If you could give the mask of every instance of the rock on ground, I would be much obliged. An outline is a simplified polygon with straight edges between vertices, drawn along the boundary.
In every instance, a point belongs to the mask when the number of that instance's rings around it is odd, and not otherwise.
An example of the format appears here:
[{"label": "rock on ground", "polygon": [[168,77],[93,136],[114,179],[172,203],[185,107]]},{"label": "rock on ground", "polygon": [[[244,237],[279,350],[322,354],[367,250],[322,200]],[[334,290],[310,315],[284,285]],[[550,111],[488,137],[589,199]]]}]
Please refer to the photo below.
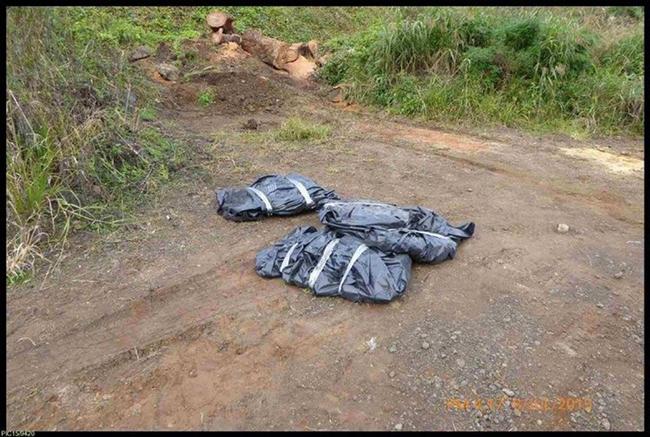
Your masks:
[{"label": "rock on ground", "polygon": [[157,69],[161,76],[165,79],[171,81],[175,81],[179,79],[180,75],[178,68],[170,64],[163,63],[158,65]]},{"label": "rock on ground", "polygon": [[144,46],[140,46],[133,51],[129,57],[129,61],[133,62],[150,57],[151,55],[151,51],[148,47]]}]

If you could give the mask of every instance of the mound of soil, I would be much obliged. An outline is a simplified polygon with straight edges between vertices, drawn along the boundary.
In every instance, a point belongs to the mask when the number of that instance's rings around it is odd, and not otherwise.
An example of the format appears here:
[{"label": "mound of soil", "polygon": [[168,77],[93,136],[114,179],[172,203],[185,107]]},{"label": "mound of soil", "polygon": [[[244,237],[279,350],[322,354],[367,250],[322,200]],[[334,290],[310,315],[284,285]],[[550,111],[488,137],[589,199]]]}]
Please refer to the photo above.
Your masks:
[{"label": "mound of soil", "polygon": [[[287,72],[275,70],[241,49],[240,45],[233,43],[226,43],[217,46],[205,39],[187,40],[181,44],[180,54],[174,53],[170,47],[163,43],[157,49],[153,57],[138,61],[138,64],[150,79],[163,86],[163,105],[169,109],[198,110],[219,115],[246,115],[261,112],[276,114],[296,103],[294,99],[311,94],[318,85],[310,81],[293,78]],[[161,63],[171,63],[179,68],[182,77],[176,81],[168,81],[161,77],[156,66]],[[199,98],[205,92],[213,96],[213,104],[199,105]]]},{"label": "mound of soil", "polygon": [[220,114],[227,114],[238,115],[263,111],[276,112],[284,107],[287,101],[291,98],[284,86],[263,76],[245,72],[236,72],[211,72],[195,76],[189,83],[180,83],[172,86],[171,90],[175,103],[182,105],[196,105],[201,93],[210,92],[215,98],[215,102],[204,109]]}]

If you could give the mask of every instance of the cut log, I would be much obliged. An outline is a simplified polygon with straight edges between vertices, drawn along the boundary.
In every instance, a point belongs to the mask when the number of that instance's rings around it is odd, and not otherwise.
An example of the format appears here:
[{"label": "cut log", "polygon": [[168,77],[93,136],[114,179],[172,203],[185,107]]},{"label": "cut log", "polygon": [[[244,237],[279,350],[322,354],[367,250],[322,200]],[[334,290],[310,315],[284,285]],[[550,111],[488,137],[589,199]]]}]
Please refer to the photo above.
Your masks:
[{"label": "cut log", "polygon": [[[317,52],[317,45],[316,41],[312,40],[307,43],[295,43],[290,45],[291,56],[287,58],[287,62],[292,62],[296,60],[298,56],[303,56],[309,59],[315,59]],[[293,57],[293,52],[295,52],[295,57]]]},{"label": "cut log", "polygon": [[317,41],[313,40],[311,40],[307,43],[307,47],[309,50],[310,54],[313,59],[317,59],[318,55],[318,45]]},{"label": "cut log", "polygon": [[248,30],[242,34],[241,45],[244,50],[257,57],[264,62],[278,69],[284,69],[284,65],[291,60],[295,61],[297,58],[296,54],[289,44],[270,37],[263,36],[261,32],[257,30]]},{"label": "cut log", "polygon": [[313,73],[316,67],[314,60],[315,51],[317,47],[316,42],[289,44],[274,38],[263,36],[259,30],[250,30],[242,33],[241,46],[244,50],[260,59],[262,61],[278,69],[287,71],[292,76],[299,79],[308,79]]},{"label": "cut log", "polygon": [[206,20],[207,24],[213,31],[217,31],[221,28],[224,34],[229,34],[234,33],[233,18],[228,15],[218,11],[214,11],[207,15]]},{"label": "cut log", "polygon": [[314,62],[301,55],[295,61],[291,62],[285,64],[283,68],[286,71],[292,76],[296,78],[305,80],[310,78],[313,74],[316,66]]},{"label": "cut log", "polygon": [[232,42],[234,43],[241,44],[241,36],[237,34],[224,34],[222,37],[222,43]]},{"label": "cut log", "polygon": [[300,43],[296,43],[290,45],[286,53],[284,58],[286,63],[291,62],[293,62],[298,59],[298,58],[301,54],[301,48],[302,44]]}]

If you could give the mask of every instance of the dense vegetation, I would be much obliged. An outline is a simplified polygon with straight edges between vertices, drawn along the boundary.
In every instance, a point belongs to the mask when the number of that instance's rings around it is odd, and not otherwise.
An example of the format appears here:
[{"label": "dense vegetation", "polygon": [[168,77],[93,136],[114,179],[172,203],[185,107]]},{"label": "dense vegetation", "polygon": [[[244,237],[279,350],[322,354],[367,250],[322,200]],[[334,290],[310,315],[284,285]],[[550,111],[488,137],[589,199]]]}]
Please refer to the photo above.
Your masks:
[{"label": "dense vegetation", "polygon": [[[73,16],[75,34],[83,40],[96,39],[123,47],[135,44],[147,44],[153,46],[162,42],[172,43],[177,49],[180,42],[186,39],[193,39],[204,35],[206,31],[205,17],[215,7],[162,7],[140,8],[71,8],[68,13]],[[368,23],[378,22],[389,15],[390,10],[386,8],[331,7],[220,7],[218,9],[235,16],[235,25],[238,32],[242,32],[252,27],[260,29],[267,35],[289,41],[306,41],[313,39],[324,41],[336,36],[352,32],[363,27]]]},{"label": "dense vegetation", "polygon": [[427,8],[421,11],[403,10],[399,19],[367,28],[351,37],[335,38],[328,43],[334,57],[321,72],[321,76],[332,84],[347,83],[351,99],[384,107],[396,113],[444,121],[466,121],[472,123],[492,123],[576,134],[642,134],[644,121],[643,96],[644,59],[643,12],[641,8],[544,9],[536,8]]},{"label": "dense vegetation", "polygon": [[[464,8],[300,8],[224,7],[235,16],[238,30],[257,27],[268,35],[293,42],[316,39],[324,43],[332,58],[320,74],[326,82],[349,84],[350,98],[403,114],[435,120],[495,124],[587,134],[641,134],[643,125],[643,10],[639,8],[494,9]],[[208,7],[142,8],[11,8],[7,9],[6,143],[7,279],[10,283],[27,277],[37,259],[58,254],[72,228],[106,229],[123,221],[130,208],[165,183],[185,164],[184,147],[144,122],[156,119],[156,90],[126,59],[134,46],[144,44],[154,48],[160,42],[169,42],[174,50],[181,51],[181,41],[203,36]],[[283,130],[290,138],[328,134],[319,127],[303,126],[289,120]],[[208,105],[212,97],[206,94],[199,103]]]},{"label": "dense vegetation", "polygon": [[116,196],[120,189],[129,183],[133,172],[145,172],[153,162],[133,152],[133,126],[137,116],[132,103],[132,96],[145,94],[146,87],[131,70],[124,57],[91,39],[80,41],[69,32],[71,22],[64,14],[45,8],[11,8],[7,11],[6,144],[7,274],[10,279],[20,278],[32,267],[36,256],[42,256],[40,249],[64,240],[76,218],[95,224],[102,221],[108,200]]}]

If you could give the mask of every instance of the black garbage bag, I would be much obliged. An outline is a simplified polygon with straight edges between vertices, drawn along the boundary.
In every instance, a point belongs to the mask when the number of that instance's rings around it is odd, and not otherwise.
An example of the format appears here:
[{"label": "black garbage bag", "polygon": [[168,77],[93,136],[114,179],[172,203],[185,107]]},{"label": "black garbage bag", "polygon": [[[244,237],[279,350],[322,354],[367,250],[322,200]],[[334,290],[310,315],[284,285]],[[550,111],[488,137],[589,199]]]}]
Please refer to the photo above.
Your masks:
[{"label": "black garbage bag", "polygon": [[259,276],[270,278],[281,277],[287,283],[310,289],[318,296],[340,296],[351,301],[372,302],[388,302],[403,294],[409,282],[412,262],[408,255],[387,254],[375,248],[369,247],[355,237],[348,235],[339,235],[335,232],[309,227],[297,227],[280,241],[258,252],[256,259],[256,270]]},{"label": "black garbage bag", "polygon": [[291,173],[286,176],[276,175],[268,175],[259,178],[248,187],[240,188],[227,188],[220,190],[216,193],[217,205],[217,212],[227,219],[238,221],[249,221],[258,220],[266,216],[275,215],[284,216],[297,214],[304,211],[316,209],[325,201],[339,199],[334,191],[324,189],[308,178],[299,174]]},{"label": "black garbage bag", "polygon": [[429,209],[418,207],[399,207],[395,205],[371,201],[358,200],[360,201],[333,201],[324,203],[319,212],[320,221],[333,231],[357,237],[366,244],[388,253],[409,254],[416,262],[437,263],[454,258],[458,243],[473,236],[475,224],[470,222],[456,227],[449,224],[445,219]]}]

